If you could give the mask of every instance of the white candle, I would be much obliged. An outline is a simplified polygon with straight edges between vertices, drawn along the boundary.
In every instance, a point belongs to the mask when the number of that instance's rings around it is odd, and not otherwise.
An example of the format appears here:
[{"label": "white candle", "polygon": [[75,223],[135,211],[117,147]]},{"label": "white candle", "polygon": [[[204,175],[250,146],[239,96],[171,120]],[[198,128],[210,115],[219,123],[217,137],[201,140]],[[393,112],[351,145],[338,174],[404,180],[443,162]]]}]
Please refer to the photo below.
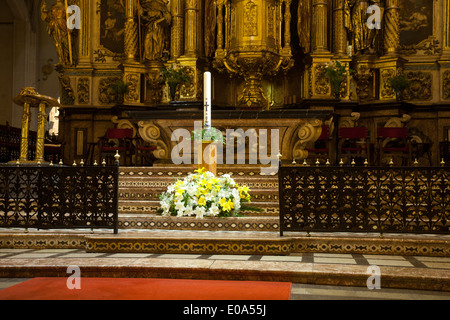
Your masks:
[{"label": "white candle", "polygon": [[210,129],[211,127],[211,110],[212,106],[211,89],[211,73],[209,72],[205,72],[204,75],[204,129]]}]

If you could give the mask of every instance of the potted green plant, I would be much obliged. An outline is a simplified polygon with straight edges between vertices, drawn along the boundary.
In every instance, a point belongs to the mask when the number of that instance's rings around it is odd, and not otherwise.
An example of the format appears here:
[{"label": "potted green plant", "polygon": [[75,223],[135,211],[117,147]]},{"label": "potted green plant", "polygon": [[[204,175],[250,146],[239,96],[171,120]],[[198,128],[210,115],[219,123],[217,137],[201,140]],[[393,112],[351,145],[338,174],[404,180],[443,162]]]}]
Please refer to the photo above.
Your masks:
[{"label": "potted green plant", "polygon": [[190,83],[190,79],[189,78],[186,74],[185,72],[185,68],[177,65],[173,65],[161,70],[161,74],[163,78],[164,81],[167,81],[169,87],[171,99],[173,102],[175,99],[176,92],[178,85],[186,83]]},{"label": "potted green plant", "polygon": [[347,64],[344,64],[337,60],[333,60],[325,65],[324,71],[326,76],[328,77],[331,83],[334,95],[336,99],[340,99],[341,86],[343,81],[350,75],[354,73],[355,71],[351,69],[347,69]]},{"label": "potted green plant", "polygon": [[399,101],[403,100],[404,91],[409,88],[410,84],[408,79],[407,78],[404,74],[398,74],[388,79],[388,85],[393,89],[396,94],[396,98],[398,102]]},{"label": "potted green plant", "polygon": [[116,102],[121,105],[124,101],[124,95],[128,93],[130,90],[130,84],[122,80],[118,80],[118,81],[111,85],[112,92],[113,92],[116,98]]},{"label": "potted green plant", "polygon": [[217,143],[226,144],[226,138],[219,129],[212,127],[208,129],[198,129],[193,131],[192,134],[191,139],[194,141],[210,142]]}]

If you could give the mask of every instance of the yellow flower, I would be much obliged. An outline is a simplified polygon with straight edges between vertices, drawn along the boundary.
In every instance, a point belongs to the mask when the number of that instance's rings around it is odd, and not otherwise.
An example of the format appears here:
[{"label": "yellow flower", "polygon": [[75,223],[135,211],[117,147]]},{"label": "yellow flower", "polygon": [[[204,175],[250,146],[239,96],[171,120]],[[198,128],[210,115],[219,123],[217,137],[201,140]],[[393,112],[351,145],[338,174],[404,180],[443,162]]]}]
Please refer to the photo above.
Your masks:
[{"label": "yellow flower", "polygon": [[222,198],[219,202],[219,203],[223,210],[229,212],[233,209],[234,209],[234,202],[230,200],[227,201],[225,198]]},{"label": "yellow flower", "polygon": [[179,194],[179,196],[183,195],[184,191],[185,190],[181,188],[177,188],[175,192],[178,197]]},{"label": "yellow flower", "polygon": [[227,202],[226,197],[225,199],[224,197],[220,199],[219,204],[222,206]]},{"label": "yellow flower", "polygon": [[247,193],[251,190],[246,186],[245,185],[243,186],[238,188],[240,192],[244,192]]},{"label": "yellow flower", "polygon": [[213,184],[210,182],[208,182],[205,186],[208,191],[211,191],[213,188]]},{"label": "yellow flower", "polygon": [[240,193],[240,197],[241,199],[245,199],[249,200],[250,197],[248,193],[250,189],[246,186],[241,186],[243,187],[238,187],[239,193]]},{"label": "yellow flower", "polygon": [[202,206],[206,206],[206,201],[204,197],[200,197],[198,201],[198,205]]},{"label": "yellow flower", "polygon": [[203,174],[205,170],[205,168],[203,167],[201,168],[200,168],[194,171],[195,172],[201,174]]}]

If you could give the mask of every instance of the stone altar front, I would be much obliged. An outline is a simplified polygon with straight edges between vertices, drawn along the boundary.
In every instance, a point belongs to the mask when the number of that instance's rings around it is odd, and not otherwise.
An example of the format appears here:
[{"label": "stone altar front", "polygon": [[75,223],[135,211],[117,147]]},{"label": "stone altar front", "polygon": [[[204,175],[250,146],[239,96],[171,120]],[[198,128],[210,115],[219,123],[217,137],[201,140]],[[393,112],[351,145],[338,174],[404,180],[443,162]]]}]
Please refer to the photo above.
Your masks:
[{"label": "stone altar front", "polygon": [[[255,153],[260,152],[260,143],[264,138],[267,145],[266,156],[281,154],[283,160],[288,161],[305,159],[309,154],[305,149],[307,145],[316,141],[321,133],[322,125],[332,121],[333,111],[329,110],[313,110],[291,109],[258,111],[213,109],[212,114],[212,126],[226,134],[231,132],[237,138],[232,142],[235,146],[239,137],[246,141],[245,146],[239,153],[245,152],[245,157],[239,157],[246,159],[246,163],[250,165],[249,161]],[[129,115],[130,119],[122,119],[122,127],[128,126],[138,128],[140,137],[147,142],[154,144],[157,148],[154,152],[155,158],[162,162],[170,163],[172,150],[181,141],[177,134],[177,129],[185,129],[191,133],[196,125],[203,120],[203,111],[195,108],[187,109],[180,108],[171,110],[154,108],[150,110],[140,111],[125,111],[124,113]],[[274,149],[273,145],[272,134],[278,134],[278,149]],[[232,163],[226,159],[227,154],[223,152],[222,163],[231,164],[236,164],[238,155],[234,157],[236,162]],[[256,134],[256,145],[251,141]],[[190,158],[194,159],[194,147]],[[217,159],[220,165],[221,159]]]}]

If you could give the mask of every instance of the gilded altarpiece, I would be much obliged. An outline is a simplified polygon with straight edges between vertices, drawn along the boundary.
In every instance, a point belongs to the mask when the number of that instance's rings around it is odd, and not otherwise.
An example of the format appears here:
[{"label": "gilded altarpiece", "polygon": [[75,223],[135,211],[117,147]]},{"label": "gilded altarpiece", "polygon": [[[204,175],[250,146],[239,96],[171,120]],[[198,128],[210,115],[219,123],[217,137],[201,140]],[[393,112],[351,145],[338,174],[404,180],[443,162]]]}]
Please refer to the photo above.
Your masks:
[{"label": "gilded altarpiece", "polygon": [[[185,67],[185,72],[191,81],[178,87],[176,100],[193,103],[203,100],[203,72],[209,70],[213,75],[213,105],[222,108],[249,110],[281,109],[287,106],[296,107],[333,108],[337,113],[343,112],[336,105],[362,105],[376,103],[393,104],[397,97],[387,81],[396,74],[404,73],[411,84],[404,97],[407,102],[423,105],[444,104],[450,102],[450,77],[449,0],[327,0],[173,0],[169,1],[127,0],[69,0],[67,4],[80,6],[81,29],[66,34],[72,53],[64,53],[57,66],[61,88],[61,101],[67,115],[62,134],[74,135],[72,128],[87,128],[88,141],[94,143],[112,124],[111,117],[127,117],[123,110],[130,108],[136,109],[161,108],[171,105],[167,85],[161,77],[160,69],[174,64]],[[330,82],[323,72],[325,63],[338,59],[356,72],[342,82],[340,98],[335,101]],[[367,30],[367,5],[378,5],[381,12],[381,29]],[[126,84],[127,89],[121,101],[113,87],[119,82]],[[48,1],[46,12],[54,5],[62,5],[63,1]],[[371,117],[369,113],[360,115],[362,123]],[[439,128],[450,120],[439,120]]]},{"label": "gilded altarpiece", "polygon": [[[358,34],[354,28],[364,26],[355,16],[360,2],[340,0],[330,1],[276,1],[267,4],[254,1],[221,1],[212,3],[192,0],[185,3],[178,1],[164,2],[155,10],[161,12],[164,5],[170,17],[164,28],[162,55],[152,62],[145,59],[146,28],[141,1],[133,0],[126,1],[104,0],[95,1],[83,0],[73,2],[81,7],[83,27],[75,39],[72,35],[73,64],[61,67],[61,86],[69,97],[71,90],[77,91],[79,84],[78,74],[85,79],[87,74],[91,77],[89,86],[85,83],[79,88],[85,91],[82,95],[75,92],[74,105],[78,104],[77,97],[83,95],[80,104],[86,104],[86,91],[89,90],[89,103],[95,105],[108,105],[114,103],[111,99],[99,98],[104,89],[100,84],[100,79],[109,82],[119,74],[129,86],[124,102],[143,106],[169,102],[166,86],[160,86],[158,95],[148,88],[148,83],[155,84],[160,81],[156,69],[175,63],[185,66],[191,82],[180,87],[177,96],[179,100],[194,101],[202,99],[202,71],[209,69],[216,73],[228,69],[228,74],[237,78],[227,84],[227,78],[217,75],[215,85],[226,88],[233,97],[216,101],[220,105],[236,106],[241,101],[244,105],[261,94],[260,101],[266,105],[282,107],[287,99],[274,101],[271,97],[279,97],[281,92],[284,97],[296,96],[297,101],[310,98],[331,98],[331,89],[327,78],[323,76],[323,67],[326,62],[337,59],[346,63],[358,72],[355,76],[344,82],[341,99],[361,101],[396,99],[386,80],[401,70],[407,72],[414,70],[409,76],[412,81],[430,81],[434,91],[438,86],[433,85],[434,81],[441,82],[441,95],[444,99],[445,77],[443,72],[436,76],[440,69],[432,70],[431,64],[441,60],[446,34],[442,29],[448,17],[447,1],[401,0],[369,1],[368,4],[380,4],[382,14],[382,29],[369,34],[367,49],[361,51],[354,39]],[[245,66],[235,53],[265,52],[261,46],[273,47],[275,54],[283,58],[270,69],[283,67],[284,73],[255,69],[247,62]],[[410,93],[411,100],[432,101],[439,98],[439,93],[428,94],[425,89],[423,93]],[[245,43],[245,37],[259,38],[262,33],[268,38],[260,44]],[[286,76],[301,82],[300,86],[285,85],[290,82]],[[303,74],[285,73],[291,69]],[[203,37],[207,25],[210,29],[207,36]],[[300,92],[290,92],[291,88],[300,88]],[[290,38],[295,38],[298,43],[292,43]],[[258,9],[268,7],[268,12]],[[304,34],[303,30],[309,30],[309,34]],[[211,16],[205,16],[206,9]],[[214,58],[216,65],[210,65]],[[265,62],[266,68],[272,63]]]}]

